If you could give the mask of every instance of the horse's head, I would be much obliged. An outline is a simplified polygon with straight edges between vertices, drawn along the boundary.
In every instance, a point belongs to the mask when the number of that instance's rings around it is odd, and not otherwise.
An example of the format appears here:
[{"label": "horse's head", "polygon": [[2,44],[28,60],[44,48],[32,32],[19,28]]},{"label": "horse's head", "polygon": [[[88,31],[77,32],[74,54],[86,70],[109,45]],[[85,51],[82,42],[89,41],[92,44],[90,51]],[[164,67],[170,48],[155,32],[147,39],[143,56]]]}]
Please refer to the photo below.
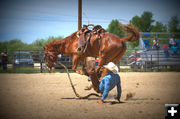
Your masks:
[{"label": "horse's head", "polygon": [[44,48],[44,56],[45,62],[50,72],[53,71],[54,66],[55,66],[58,59],[58,54],[64,54],[65,52],[65,40],[55,40],[47,44]]},{"label": "horse's head", "polygon": [[44,48],[44,57],[46,65],[48,68],[49,72],[52,72],[53,71],[56,64],[56,62],[58,58],[56,52],[48,51],[47,48]]}]

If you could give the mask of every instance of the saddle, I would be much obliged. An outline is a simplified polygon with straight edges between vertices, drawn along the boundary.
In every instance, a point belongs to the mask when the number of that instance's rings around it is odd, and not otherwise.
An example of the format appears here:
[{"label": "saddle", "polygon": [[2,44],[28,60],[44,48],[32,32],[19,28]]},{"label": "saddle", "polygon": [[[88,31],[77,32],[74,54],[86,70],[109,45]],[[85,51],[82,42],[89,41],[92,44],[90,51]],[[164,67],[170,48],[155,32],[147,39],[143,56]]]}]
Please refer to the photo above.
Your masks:
[{"label": "saddle", "polygon": [[[92,34],[98,34],[98,38],[99,44],[100,45],[101,34],[104,34],[106,32],[105,29],[101,28],[103,27],[99,25],[94,26],[95,25],[91,24],[89,25],[83,25],[83,26],[79,32],[78,33],[79,38],[78,41],[78,47],[77,51],[80,53],[84,53],[87,49],[88,50],[87,46],[90,41]],[[88,26],[93,26],[93,28],[92,30],[88,29]],[[88,35],[88,37],[86,40],[86,35]]]}]

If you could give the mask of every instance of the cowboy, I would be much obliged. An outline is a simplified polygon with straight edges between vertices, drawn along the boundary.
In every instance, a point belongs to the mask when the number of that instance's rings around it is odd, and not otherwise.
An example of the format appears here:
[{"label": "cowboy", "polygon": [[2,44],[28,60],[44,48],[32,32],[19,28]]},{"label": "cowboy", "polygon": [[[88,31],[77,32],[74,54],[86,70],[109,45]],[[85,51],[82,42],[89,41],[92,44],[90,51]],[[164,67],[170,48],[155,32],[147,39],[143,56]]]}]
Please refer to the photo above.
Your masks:
[{"label": "cowboy", "polygon": [[172,34],[172,37],[169,41],[169,47],[171,48],[173,46],[177,45],[176,39],[174,34]]},{"label": "cowboy", "polygon": [[118,68],[113,62],[109,62],[108,64],[104,66],[107,71],[107,75],[104,77],[103,78],[100,83],[99,86],[99,91],[100,91],[102,95],[101,100],[98,101],[98,104],[103,104],[105,99],[107,98],[109,91],[111,91],[116,85],[117,87],[117,97],[115,99],[119,100],[117,101],[120,102],[121,92],[121,85],[120,76],[118,74]]},{"label": "cowboy", "polygon": [[89,30],[87,25],[83,25],[83,26],[79,32],[78,33],[79,37],[78,42],[78,47],[77,51],[82,53],[84,49],[86,41],[85,43],[85,37],[86,33],[87,33],[91,30]]},{"label": "cowboy", "polygon": [[155,37],[153,41],[153,48],[155,49],[159,49],[160,48],[157,37]]},{"label": "cowboy", "polygon": [[7,51],[1,53],[1,58],[3,69],[3,71],[7,71],[7,64],[8,58]]}]

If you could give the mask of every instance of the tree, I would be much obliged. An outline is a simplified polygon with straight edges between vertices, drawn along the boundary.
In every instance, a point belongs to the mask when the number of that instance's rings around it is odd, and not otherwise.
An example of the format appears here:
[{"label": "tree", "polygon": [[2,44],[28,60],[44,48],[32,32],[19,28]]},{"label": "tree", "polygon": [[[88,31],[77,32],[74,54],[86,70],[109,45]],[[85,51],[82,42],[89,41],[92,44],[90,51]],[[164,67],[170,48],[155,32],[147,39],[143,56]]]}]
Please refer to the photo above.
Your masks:
[{"label": "tree", "polygon": [[37,49],[42,50],[45,45],[54,40],[60,40],[64,38],[60,36],[59,37],[55,37],[51,36],[47,39],[38,39],[31,44],[28,45],[30,46],[29,49]]},{"label": "tree", "polygon": [[170,21],[168,23],[168,31],[171,32],[180,32],[179,23],[178,17],[176,16],[172,16],[174,17],[171,17]]},{"label": "tree", "polygon": [[48,43],[54,40],[62,40],[64,38],[60,36],[56,37],[51,36],[51,37],[48,38],[47,43]]},{"label": "tree", "polygon": [[31,44],[30,45],[32,49],[41,49],[42,50],[45,45],[47,41],[43,39],[38,39]]},{"label": "tree", "polygon": [[136,26],[139,31],[143,31],[141,29],[141,19],[140,21],[141,18],[140,17],[136,15],[136,16],[133,17],[130,21],[132,24]]},{"label": "tree", "polygon": [[[11,54],[15,53],[18,49],[19,50],[28,49],[29,47],[29,45],[25,43],[24,44],[21,40],[17,39],[14,39],[14,40],[2,42],[0,42],[0,52],[5,51],[6,51]],[[12,59],[8,60],[11,61],[11,60]]]},{"label": "tree", "polygon": [[138,29],[140,32],[150,32],[152,28],[152,23],[155,21],[151,18],[153,17],[153,13],[151,12],[146,11],[142,13],[144,14],[141,15],[141,17],[137,16],[134,16],[131,21],[131,23],[135,25]]},{"label": "tree", "polygon": [[108,26],[107,31],[111,33],[115,34],[121,37],[124,36],[124,32],[123,32],[121,27],[119,26],[120,22],[116,19],[114,20],[112,20]]},{"label": "tree", "polygon": [[7,47],[9,42],[5,41],[7,42],[0,42],[0,53],[7,50]]},{"label": "tree", "polygon": [[156,24],[152,26],[151,32],[166,32],[167,30],[167,29],[166,25],[164,25],[160,22],[156,22]]},{"label": "tree", "polygon": [[16,50],[22,49],[26,49],[27,45],[27,44],[18,39],[14,39],[14,40],[9,41],[7,45],[7,49]]},{"label": "tree", "polygon": [[0,42],[0,50],[1,52],[7,50],[13,51],[14,54],[14,51],[19,50],[43,50],[43,47],[48,43],[54,40],[60,40],[64,37],[58,36],[60,37],[50,37],[47,39],[38,39],[32,43],[31,44],[27,44],[18,39],[14,39],[9,41],[4,42]]}]

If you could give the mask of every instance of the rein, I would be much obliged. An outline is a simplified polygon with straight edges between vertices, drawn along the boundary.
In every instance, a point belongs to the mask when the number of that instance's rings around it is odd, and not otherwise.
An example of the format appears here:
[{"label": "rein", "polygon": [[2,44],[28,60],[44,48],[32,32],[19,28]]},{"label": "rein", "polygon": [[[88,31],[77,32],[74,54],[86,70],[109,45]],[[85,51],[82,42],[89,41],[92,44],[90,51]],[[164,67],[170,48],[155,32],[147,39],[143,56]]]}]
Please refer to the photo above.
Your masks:
[{"label": "rein", "polygon": [[91,35],[91,31],[89,35],[89,36],[85,43],[85,47],[83,51],[84,54],[88,46],[89,41],[90,43]]},{"label": "rein", "polygon": [[71,78],[68,70],[66,66],[60,62],[56,62],[61,65],[62,65],[65,69],[67,73],[68,77],[69,80],[74,93],[76,96],[77,97],[80,99],[89,99],[87,98],[93,95],[97,97],[101,97],[97,94],[95,93],[90,93],[89,95],[85,96],[80,96],[77,92],[74,86]]}]

